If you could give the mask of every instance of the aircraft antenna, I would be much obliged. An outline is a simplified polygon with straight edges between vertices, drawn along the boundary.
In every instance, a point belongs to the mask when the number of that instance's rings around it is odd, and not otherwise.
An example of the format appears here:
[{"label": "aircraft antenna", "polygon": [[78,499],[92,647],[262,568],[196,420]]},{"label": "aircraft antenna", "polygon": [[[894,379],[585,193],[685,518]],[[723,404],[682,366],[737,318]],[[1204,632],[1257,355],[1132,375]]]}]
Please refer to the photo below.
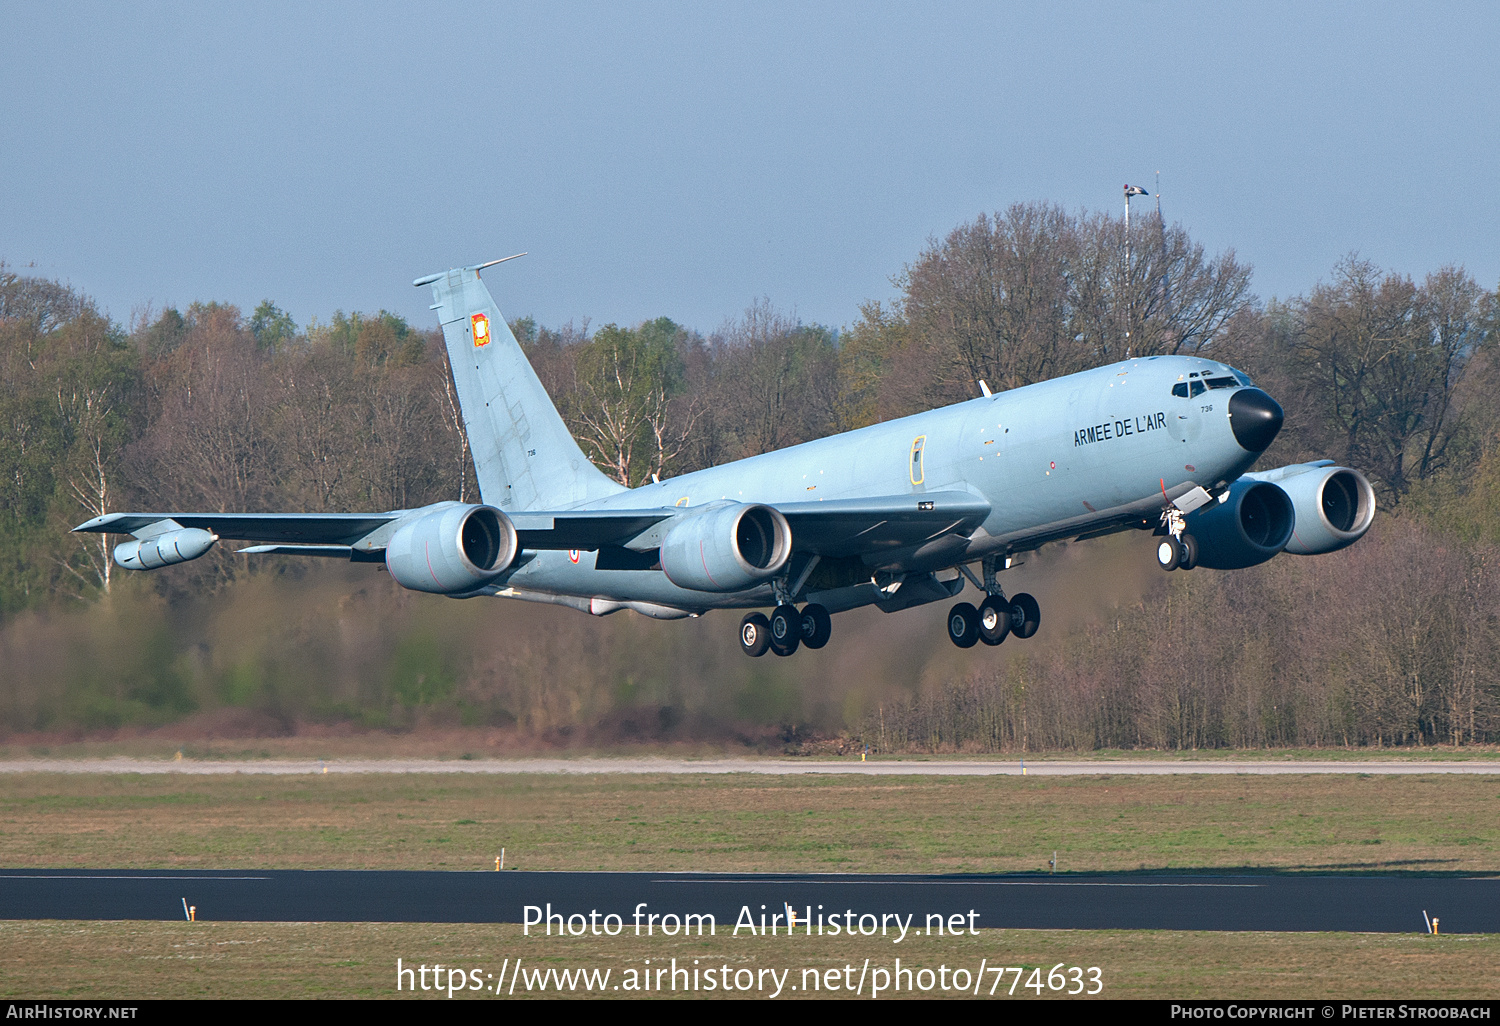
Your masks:
[{"label": "aircraft antenna", "polygon": [[1130,228],[1130,200],[1132,196],[1150,196],[1147,190],[1126,183],[1123,188],[1125,207],[1125,286],[1125,302],[1122,312],[1125,318],[1126,359],[1129,359],[1130,349],[1131,330],[1133,323],[1133,296],[1131,288],[1132,268],[1132,240]]},{"label": "aircraft antenna", "polygon": [[1161,212],[1160,171],[1156,172],[1157,191],[1155,196],[1157,213],[1160,249],[1160,271],[1163,319],[1169,326],[1171,319],[1169,270],[1167,256],[1167,251],[1164,220]]}]

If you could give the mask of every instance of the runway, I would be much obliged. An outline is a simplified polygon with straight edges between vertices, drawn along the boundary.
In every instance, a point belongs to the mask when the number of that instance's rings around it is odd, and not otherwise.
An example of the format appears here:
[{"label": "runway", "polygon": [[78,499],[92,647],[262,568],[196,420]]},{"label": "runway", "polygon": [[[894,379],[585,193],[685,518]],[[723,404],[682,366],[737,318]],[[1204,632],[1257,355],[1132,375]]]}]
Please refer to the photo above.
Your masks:
[{"label": "runway", "polygon": [[812,919],[891,926],[893,914],[918,929],[942,919],[946,928],[1156,929],[1224,931],[1282,931],[1425,932],[1424,912],[1439,917],[1443,933],[1500,933],[1500,878],[1330,875],[1156,875],[1151,873],[1068,876],[1019,875],[965,876],[650,873],[359,871],[0,870],[0,919],[166,920],[183,918],[186,904],[204,921],[520,923],[529,904],[541,920],[548,909],[590,931],[612,913],[631,931],[640,903],[644,930],[666,916],[713,915],[718,934],[730,933],[746,908],[758,929],[761,915],[784,914],[790,905],[799,923]]},{"label": "runway", "polygon": [[97,759],[33,759],[0,761],[0,773],[157,774],[212,775],[254,774],[277,775],[336,774],[648,774],[693,775],[749,774],[766,775],[960,776],[1066,776],[1210,774],[1235,775],[1367,774],[1372,775],[1456,774],[1500,775],[1500,760],[1343,760],[1255,761],[1187,760],[897,760],[881,761],[789,759],[703,759],[631,758],[423,760],[408,759],[290,760],[156,760],[130,758]]}]

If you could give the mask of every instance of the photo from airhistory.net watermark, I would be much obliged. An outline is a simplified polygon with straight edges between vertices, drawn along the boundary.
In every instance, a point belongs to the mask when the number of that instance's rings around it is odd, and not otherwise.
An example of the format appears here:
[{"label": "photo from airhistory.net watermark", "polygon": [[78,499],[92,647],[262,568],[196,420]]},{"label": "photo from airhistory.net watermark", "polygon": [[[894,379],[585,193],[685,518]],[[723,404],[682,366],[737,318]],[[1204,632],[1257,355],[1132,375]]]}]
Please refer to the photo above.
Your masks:
[{"label": "photo from airhistory.net watermark", "polygon": [[[457,996],[461,994],[520,995],[606,993],[619,996],[685,994],[779,997],[793,993],[876,998],[899,995],[945,995],[977,997],[1056,996],[1096,996],[1104,993],[1105,979],[1102,967],[1058,964],[1045,968],[1019,959],[979,958],[971,964],[918,964],[886,954],[836,966],[816,965],[749,968],[710,958],[643,958],[638,965],[604,967],[585,964],[559,964],[554,955],[532,964],[523,952],[504,953],[487,965],[458,965],[397,958],[395,984],[397,993]],[[855,938],[898,945],[910,937],[980,937],[981,914],[972,909],[921,914],[830,909],[822,905],[741,907],[732,924],[709,912],[658,912],[642,901],[628,915],[555,909],[550,903],[522,907],[523,938],[705,938],[813,940],[820,938]]]}]

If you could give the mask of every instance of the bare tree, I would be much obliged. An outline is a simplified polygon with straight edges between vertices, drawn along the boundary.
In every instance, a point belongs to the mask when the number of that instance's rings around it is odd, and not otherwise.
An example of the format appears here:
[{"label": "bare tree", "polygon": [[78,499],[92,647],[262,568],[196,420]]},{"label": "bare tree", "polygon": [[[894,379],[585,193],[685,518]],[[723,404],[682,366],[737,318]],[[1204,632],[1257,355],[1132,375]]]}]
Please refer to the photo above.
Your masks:
[{"label": "bare tree", "polygon": [[456,472],[458,483],[458,502],[467,502],[467,489],[472,459],[466,428],[461,408],[458,402],[446,349],[442,352],[443,370],[439,380],[438,402],[445,430],[451,434],[459,444]]},{"label": "bare tree", "polygon": [[[112,411],[108,403],[109,384],[84,397],[81,422],[75,428],[77,439],[74,446],[81,451],[68,481],[69,490],[91,519],[115,511],[111,504],[113,493],[110,486],[112,470],[105,423]],[[113,562],[109,536],[104,534],[80,535],[81,567],[68,558],[59,561],[63,569],[87,591],[95,589],[107,596],[110,591]]]},{"label": "bare tree", "polygon": [[907,320],[930,360],[934,358],[947,402],[972,396],[978,378],[994,387],[1011,388],[1126,357],[1203,350],[1218,341],[1228,323],[1250,304],[1250,269],[1238,263],[1231,250],[1210,260],[1181,226],[1166,227],[1153,219],[1131,229],[1154,237],[1133,247],[1137,257],[1127,262],[1124,220],[1104,213],[1069,215],[1053,204],[1016,204],[1006,211],[961,225],[940,242],[933,240],[900,280]]},{"label": "bare tree", "polygon": [[1420,287],[1407,276],[1383,272],[1367,261],[1352,256],[1338,264],[1332,281],[1318,286],[1297,310],[1301,321],[1296,350],[1311,399],[1315,399],[1340,457],[1374,473],[1388,498],[1399,499],[1415,480],[1424,480],[1447,465],[1450,447],[1466,426],[1465,412],[1454,405],[1475,359],[1492,345],[1492,330],[1483,313],[1484,296],[1466,272],[1449,266],[1428,277]]},{"label": "bare tree", "polygon": [[728,322],[709,339],[716,365],[712,401],[717,408],[718,426],[731,437],[727,454],[730,459],[762,453],[824,435],[831,429],[833,408],[837,397],[837,356],[830,333],[824,328],[802,325],[795,317],[779,312],[764,298],[751,305],[739,320]]},{"label": "bare tree", "polygon": [[574,355],[575,385],[567,398],[566,408],[575,424],[581,428],[579,441],[595,462],[616,480],[628,486],[638,485],[653,473],[659,475],[684,451],[697,418],[697,404],[691,399],[682,399],[682,364],[677,348],[679,327],[663,317],[631,329],[608,324],[578,348]]}]

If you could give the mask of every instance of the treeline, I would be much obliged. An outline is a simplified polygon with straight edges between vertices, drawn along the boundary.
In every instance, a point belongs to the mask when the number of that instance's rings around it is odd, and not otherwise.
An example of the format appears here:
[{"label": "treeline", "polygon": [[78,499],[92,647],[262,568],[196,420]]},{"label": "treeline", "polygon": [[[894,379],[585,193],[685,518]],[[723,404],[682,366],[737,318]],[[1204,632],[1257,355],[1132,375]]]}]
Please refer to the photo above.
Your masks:
[{"label": "treeline", "polygon": [[[297,325],[269,300],[249,314],[212,302],[109,321],[78,291],[0,265],[0,656],[14,675],[0,717],[5,730],[92,729],[245,709],[281,725],[327,719],[396,727],[431,721],[489,723],[535,737],[629,723],[647,735],[856,736],[882,746],[925,750],[1500,742],[1500,603],[1493,574],[1500,536],[1500,398],[1494,354],[1500,298],[1454,266],[1415,278],[1350,257],[1302,296],[1262,303],[1251,293],[1251,271],[1230,252],[1210,257],[1181,227],[1136,219],[1127,262],[1123,219],[1031,203],[973,220],[934,240],[894,279],[896,294],[840,329],[802,323],[763,300],[707,334],[672,322],[545,327],[523,316],[511,325],[581,443],[607,474],[634,485],[974,396],[982,379],[997,391],[1129,356],[1200,352],[1244,368],[1287,407],[1287,426],[1262,466],[1324,456],[1365,470],[1377,485],[1382,511],[1370,536],[1347,552],[1311,560],[1284,556],[1248,572],[1134,576],[1106,607],[1071,593],[1072,560],[1129,542],[1070,545],[1032,560],[1048,620],[1038,641],[976,656],[912,641],[910,623],[942,639],[931,611],[841,616],[826,654],[749,662],[720,644],[728,614],[688,626],[589,620],[563,612],[389,594],[389,581],[345,568],[214,554],[186,566],[126,580],[109,565],[107,544],[66,530],[95,513],[128,508],[327,511],[398,508],[477,494],[439,334],[383,311]],[[387,628],[372,632],[349,625],[367,615]],[[882,634],[908,638],[901,652],[881,644]],[[107,639],[136,636],[128,655]],[[886,652],[878,666],[855,650]]]}]

